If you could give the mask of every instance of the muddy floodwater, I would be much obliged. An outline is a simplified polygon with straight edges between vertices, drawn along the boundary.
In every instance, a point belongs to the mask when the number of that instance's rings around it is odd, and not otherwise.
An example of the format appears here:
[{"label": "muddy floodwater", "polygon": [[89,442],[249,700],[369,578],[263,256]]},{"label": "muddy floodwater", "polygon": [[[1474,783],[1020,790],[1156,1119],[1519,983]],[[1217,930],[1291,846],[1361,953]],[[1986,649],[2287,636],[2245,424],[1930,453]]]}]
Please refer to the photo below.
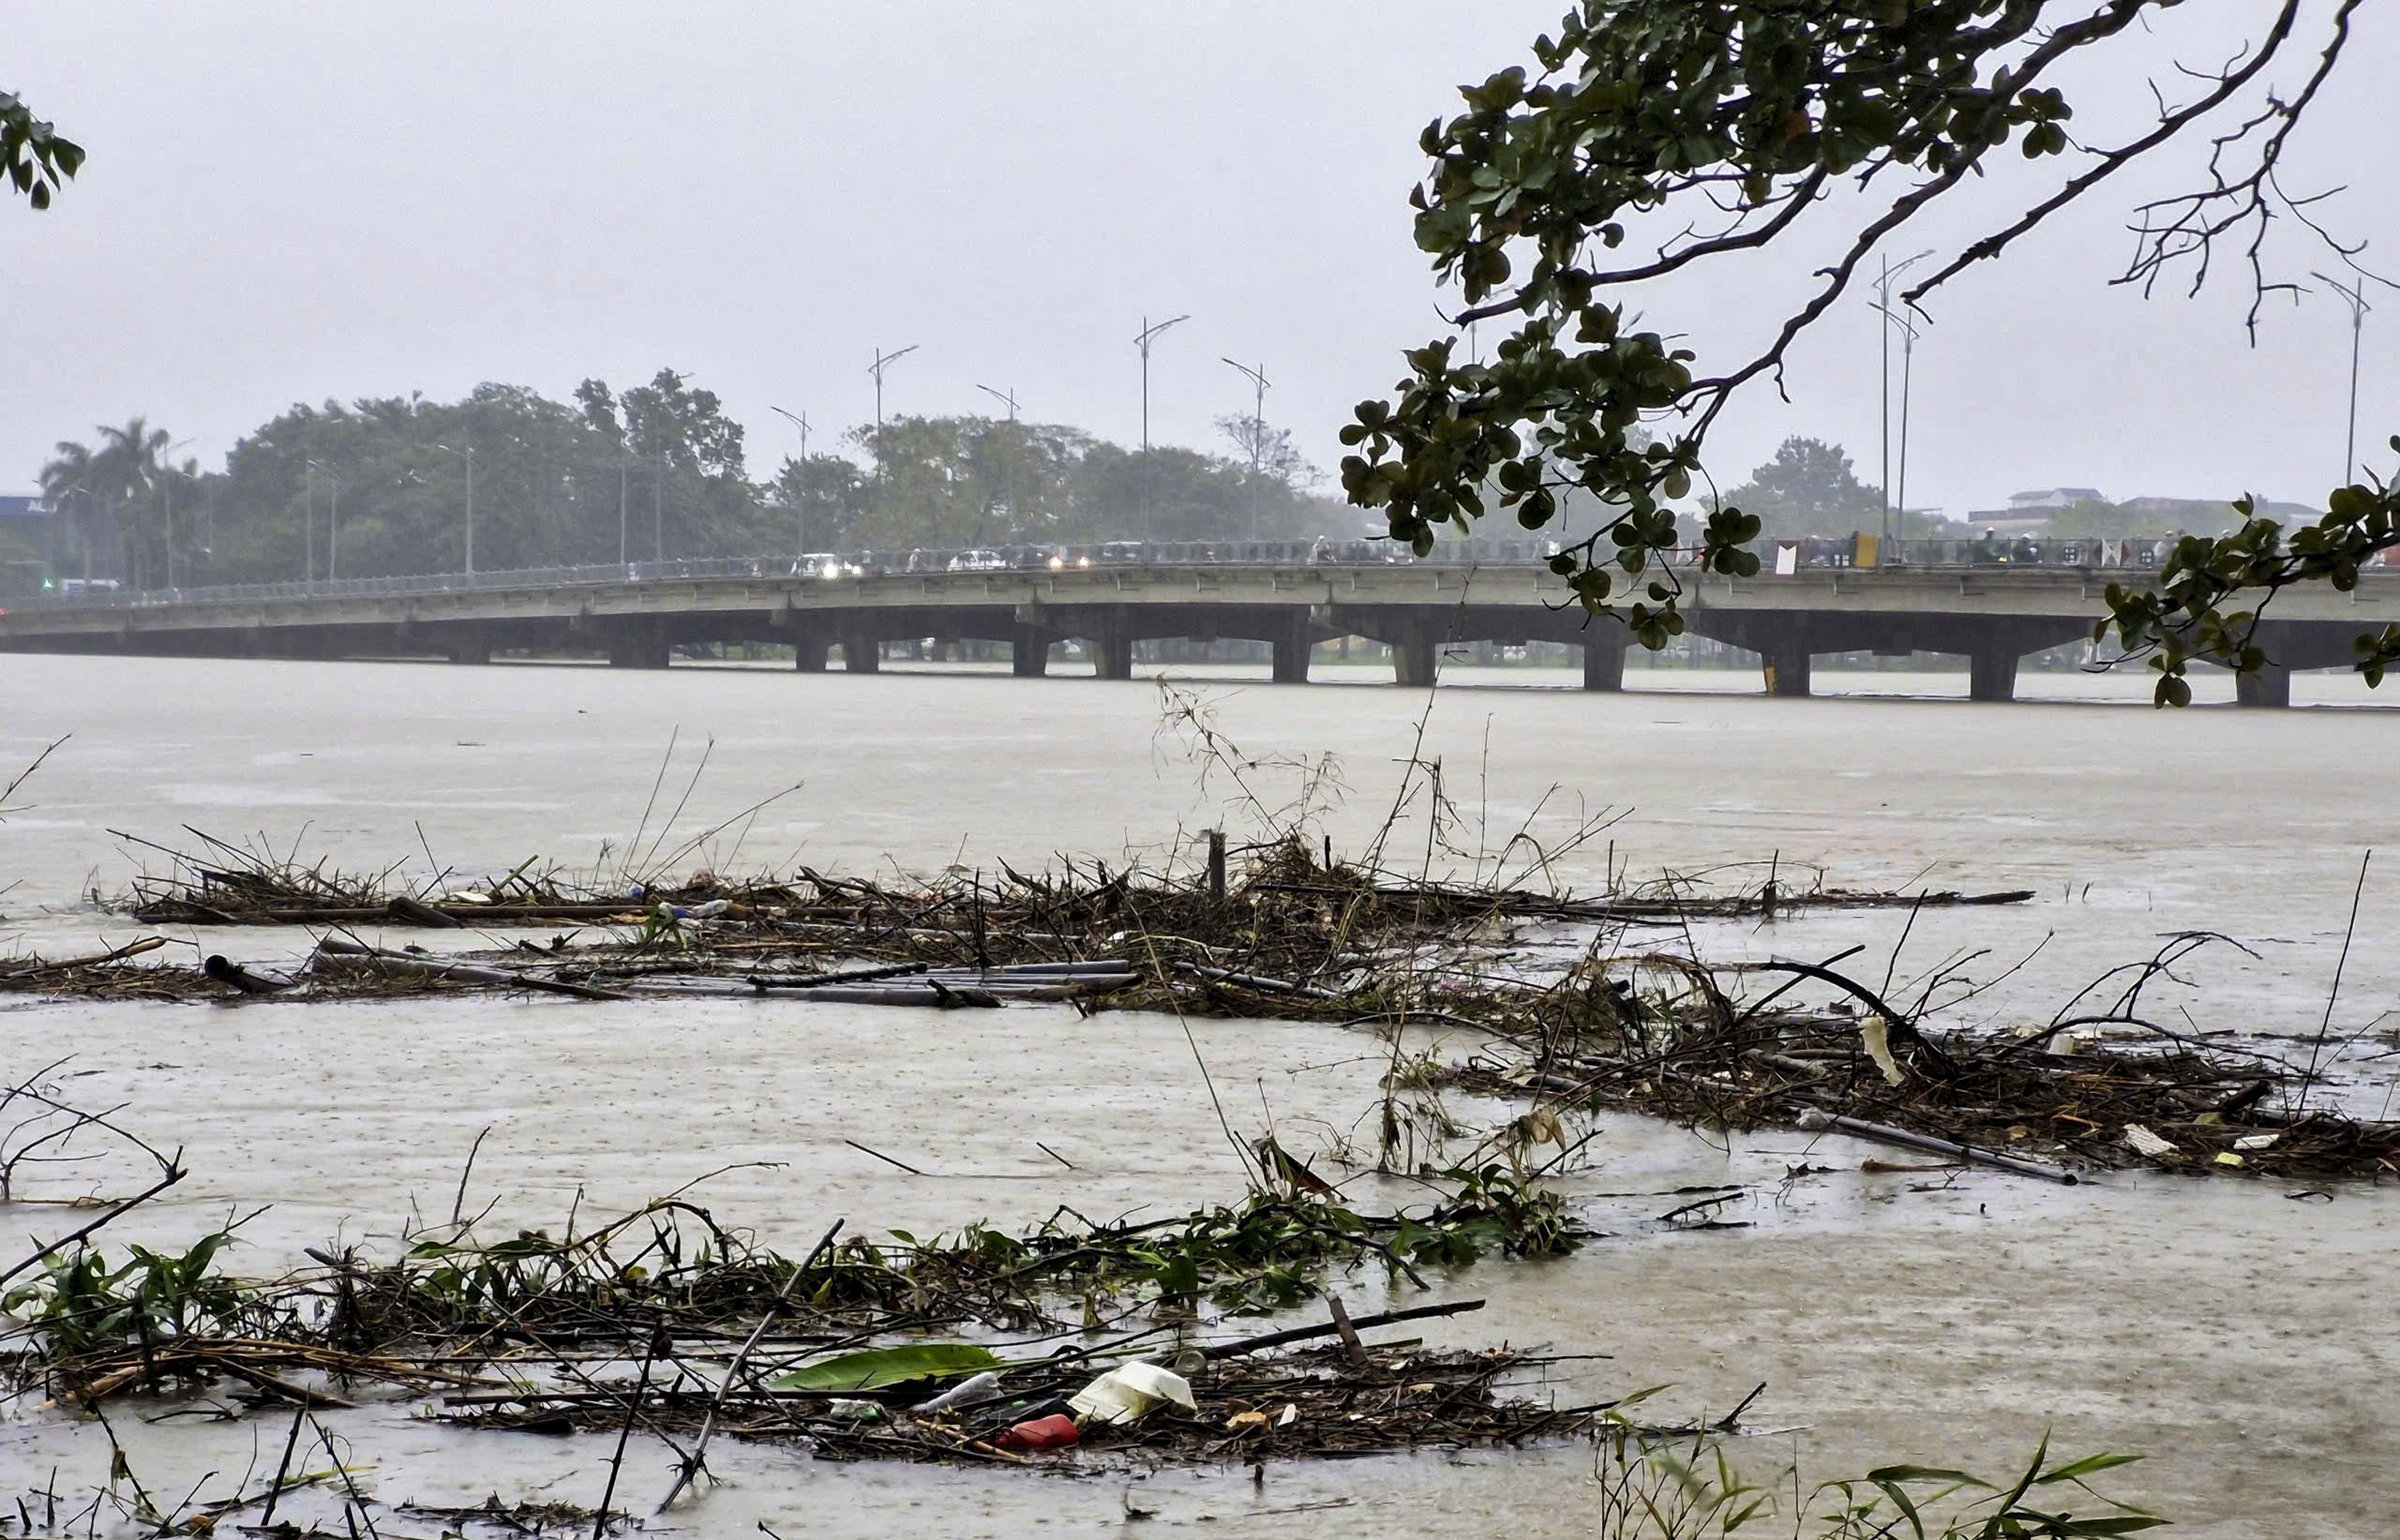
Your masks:
[{"label": "muddy floodwater", "polygon": [[[2351,680],[2301,679],[2296,710],[2152,712],[2139,680],[2027,674],[2019,703],[1968,704],[1962,676],[1821,673],[1821,699],[1765,700],[1751,675],[1636,669],[1623,695],[1582,694],[1564,671],[1451,669],[1432,698],[1333,666],[1304,689],[1194,667],[1181,686],[1246,757],[1204,776],[1159,684],[897,670],[861,679],[757,668],[232,663],[0,657],[0,777],[69,733],[0,828],[0,951],[67,949],[146,930],[92,906],[203,830],[361,871],[614,866],[636,835],[667,850],[772,797],[681,859],[686,869],[922,870],[1094,856],[1189,863],[1192,831],[1253,825],[1242,790],[1279,809],[1328,753],[1341,795],[1317,826],[1354,851],[1391,815],[1402,760],[1439,758],[1453,822],[1429,831],[1421,791],[1392,824],[1387,864],[1462,874],[1614,816],[1553,867],[1578,888],[1751,863],[1857,887],[2034,890],[2030,905],[1923,913],[1890,967],[1903,981],[1958,959],[1991,986],[1943,1018],[1958,1026],[2047,1019],[2082,983],[2185,931],[2225,933],[2162,998],[2196,1030],[2326,1041],[2333,1094],[2372,1115],[2389,1099],[2400,996],[2400,858],[2370,865],[2329,1030],[2327,1006],[2364,852],[2400,846],[2392,780],[2400,720]],[[2378,1188],[2115,1175],[2068,1189],[2009,1175],[1862,1173],[1869,1147],[1783,1131],[1717,1137],[1612,1116],[1564,1188],[1598,1238],[1570,1257],[1440,1274],[1432,1296],[1363,1274],[1343,1288],[1353,1311],[1452,1296],[1490,1302],[1426,1330],[1439,1345],[1537,1344],[1610,1358],[1571,1367],[1574,1401],[1660,1383],[1659,1416],[1717,1415],[1765,1383],[1736,1452],[1762,1476],[1796,1458],[1809,1480],[1906,1458],[1997,1473],[2049,1430],[2058,1448],[2147,1453],[2116,1485],[2197,1536],[2388,1536],[2400,1514],[2400,1329],[2390,1278],[2400,1204]],[[720,1218],[798,1251],[837,1217],[864,1231],[1037,1222],[1065,1203],[1098,1219],[1235,1199],[1246,1179],[1194,1062],[1204,1061],[1234,1125],[1320,1159],[1363,1130],[1384,1060],[1375,1039],[1323,1026],[1075,1012],[1062,1005],[959,1013],[770,1000],[585,1002],[437,997],[325,1006],[11,1004],[0,1009],[0,1070],[13,1080],[60,1057],[74,1097],[184,1152],[193,1178],[109,1234],[179,1245],[242,1213],[236,1269],[272,1274],[329,1240],[387,1246],[413,1219],[447,1217],[481,1129],[465,1201],[501,1227],[622,1210],[688,1184]],[[1589,1450],[1575,1448],[1090,1477],[819,1464],[785,1448],[717,1446],[709,1460],[730,1482],[652,1532],[900,1536],[1183,1529],[1259,1536],[1592,1533]],[[372,1409],[334,1413],[382,1500],[598,1502],[609,1440],[460,1431]],[[145,1482],[180,1492],[210,1472],[239,1473],[280,1419],[143,1421],[114,1417]],[[110,1445],[90,1428],[21,1406],[0,1420],[0,1513],[21,1488],[90,1489],[107,1479]],[[1880,979],[1907,918],[1891,911],[1705,927],[1691,940],[1711,956],[1823,957],[1863,944]],[[1733,1228],[1682,1233],[1657,1220],[1698,1184],[1741,1184]],[[267,962],[307,947],[299,933],[166,931],[174,941]],[[0,1266],[75,1219],[56,1206],[0,1204]],[[644,1513],[673,1479],[667,1453],[637,1440],[618,1502]],[[1361,1208],[1416,1201],[1404,1185],[1351,1186]],[[47,1174],[49,1196],[112,1185],[109,1173]],[[1456,1098],[1470,1123],[1508,1110]]]}]

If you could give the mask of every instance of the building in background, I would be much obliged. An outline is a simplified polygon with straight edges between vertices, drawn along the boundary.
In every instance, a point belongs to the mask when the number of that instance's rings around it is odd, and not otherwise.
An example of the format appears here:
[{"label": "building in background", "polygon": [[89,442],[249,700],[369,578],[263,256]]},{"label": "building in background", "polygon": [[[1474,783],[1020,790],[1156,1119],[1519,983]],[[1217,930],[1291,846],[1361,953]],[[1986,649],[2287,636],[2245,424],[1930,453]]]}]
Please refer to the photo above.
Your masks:
[{"label": "building in background", "polygon": [[2106,504],[2106,498],[2097,488],[2064,486],[2018,492],[2010,497],[2005,508],[1972,511],[1967,517],[1976,533],[1988,529],[2004,538],[2037,537],[2048,534],[2053,518],[2062,511],[2086,504]]}]

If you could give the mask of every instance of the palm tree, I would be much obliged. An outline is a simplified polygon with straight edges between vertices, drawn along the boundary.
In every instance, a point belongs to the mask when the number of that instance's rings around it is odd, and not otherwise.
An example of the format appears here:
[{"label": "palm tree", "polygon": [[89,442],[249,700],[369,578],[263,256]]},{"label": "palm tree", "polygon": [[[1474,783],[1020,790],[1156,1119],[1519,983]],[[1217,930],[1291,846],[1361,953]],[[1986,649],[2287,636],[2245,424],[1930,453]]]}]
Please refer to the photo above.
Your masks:
[{"label": "palm tree", "polygon": [[[158,507],[163,468],[159,457],[172,441],[168,431],[150,427],[145,417],[135,416],[121,427],[102,424],[97,429],[101,445],[91,460],[91,473],[100,484],[101,496],[112,499],[122,509]],[[127,552],[135,570],[129,575],[139,586],[143,576],[154,534],[163,550],[163,529],[153,530],[146,518]]]},{"label": "palm tree", "polygon": [[[45,499],[62,518],[66,513],[66,499],[79,493],[83,501],[82,521],[76,527],[82,557],[83,577],[91,576],[90,545],[91,501],[94,497],[93,451],[83,443],[65,440],[55,443],[55,455],[39,471],[39,485]],[[53,536],[50,555],[54,562],[66,556],[64,543]]]}]

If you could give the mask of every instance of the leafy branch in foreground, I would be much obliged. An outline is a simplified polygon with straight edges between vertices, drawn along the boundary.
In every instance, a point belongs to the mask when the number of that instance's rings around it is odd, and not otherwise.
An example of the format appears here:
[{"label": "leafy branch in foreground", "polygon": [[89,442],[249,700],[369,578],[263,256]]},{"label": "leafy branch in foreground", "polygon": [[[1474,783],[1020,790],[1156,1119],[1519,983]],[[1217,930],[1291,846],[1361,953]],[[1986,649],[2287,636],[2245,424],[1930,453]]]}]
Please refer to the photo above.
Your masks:
[{"label": "leafy branch in foreground", "polygon": [[[2241,530],[2221,537],[2186,536],[2178,542],[2152,588],[2135,590],[2112,583],[2105,592],[2108,613],[2093,629],[2095,642],[2116,631],[2123,658],[2145,657],[2159,675],[2154,696],[2159,705],[2183,706],[2191,700],[2184,666],[2197,657],[2252,674],[2272,661],[2258,640],[2258,624],[2275,597],[2288,588],[2321,580],[2343,593],[2356,589],[2362,566],[2400,542],[2400,487],[2378,481],[2335,489],[2325,516],[2287,534],[2275,520],[2257,516],[2248,498],[2231,505],[2245,520]],[[2400,656],[2400,624],[2359,636],[2355,667],[2373,687]],[[2228,607],[2249,593],[2259,597],[2246,608]]]},{"label": "leafy branch in foreground", "polygon": [[17,96],[0,90],[0,172],[37,211],[48,209],[55,189],[66,180],[74,176],[86,157],[81,146],[58,136],[50,123],[37,118]]},{"label": "leafy branch in foreground", "polygon": [[[1433,169],[1414,193],[1417,243],[1465,301],[1453,325],[1510,317],[1517,328],[1486,362],[1462,362],[1456,334],[1409,352],[1395,398],[1360,403],[1341,473],[1352,502],[1385,512],[1393,536],[1426,554],[1438,530],[1509,511],[1528,530],[1552,525],[1573,496],[1600,505],[1600,527],[1552,562],[1574,598],[1594,614],[1618,614],[1646,647],[1681,633],[1688,574],[1669,558],[1687,544],[1672,504],[1691,497],[1708,431],[1737,393],[1763,375],[1780,381],[1791,347],[1848,292],[1871,254],[1966,186],[1983,187],[2000,151],[2068,166],[2045,197],[1958,246],[1899,298],[1912,309],[1948,279],[2006,248],[2121,172],[2203,124],[2210,138],[2195,191],[2141,205],[2134,257],[2117,281],[2148,287],[2181,267],[2200,286],[2219,239],[2243,241],[2255,299],[2295,286],[2270,280],[2262,251],[2278,213],[2353,258],[2276,179],[2294,128],[2341,59],[2362,0],[2343,0],[2316,22],[2322,43],[2295,88],[2272,77],[2303,28],[2302,0],[2278,0],[2258,37],[2216,67],[2183,67],[2156,95],[2156,124],[2122,145],[2086,143],[2069,135],[2072,107],[2048,78],[2079,57],[2116,61],[2175,0],[1583,0],[1532,48],[1537,71],[1513,67],[1462,90],[1467,111],[1423,132]],[[2186,544],[2152,603],[2112,604],[2111,620],[2162,668],[2162,702],[2190,657],[2258,665],[2242,621],[2208,621],[2233,591],[2342,576],[2393,537],[2369,516],[2389,496],[2354,486],[2315,532],[2279,547],[2272,529]],[[1748,355],[1708,376],[1671,332],[1633,324],[1620,292],[1690,268],[1731,279],[1729,262],[1823,224],[1843,247],[1810,275],[1808,295]],[[1698,572],[1755,576],[1759,519],[1712,496],[1699,516]],[[2379,650],[2361,666],[2379,678]]]}]

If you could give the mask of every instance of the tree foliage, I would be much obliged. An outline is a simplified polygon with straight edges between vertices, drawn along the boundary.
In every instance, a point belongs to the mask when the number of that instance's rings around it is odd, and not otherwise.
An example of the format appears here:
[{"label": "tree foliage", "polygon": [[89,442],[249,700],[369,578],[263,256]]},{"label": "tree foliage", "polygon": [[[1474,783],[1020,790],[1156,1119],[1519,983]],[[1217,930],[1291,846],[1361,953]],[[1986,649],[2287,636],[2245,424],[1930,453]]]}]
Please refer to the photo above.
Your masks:
[{"label": "tree foliage", "polygon": [[1768,537],[1842,536],[1879,527],[1885,509],[1882,491],[1858,480],[1850,456],[1839,445],[1795,435],[1783,441],[1772,458],[1754,469],[1748,481],[1730,493],[1731,501],[1760,520],[1762,534]]},{"label": "tree foliage", "polygon": [[33,210],[46,210],[63,182],[73,177],[83,163],[85,153],[79,145],[57,135],[51,123],[38,118],[16,95],[0,90],[0,174],[19,195],[26,196]]},{"label": "tree foliage", "polygon": [[99,428],[90,441],[64,441],[42,472],[43,490],[66,516],[72,562],[142,585],[164,579],[172,503],[176,575],[182,582],[292,581],[453,571],[464,566],[468,456],[472,451],[478,570],[704,557],[794,558],[805,551],[943,549],[1131,539],[1213,541],[1246,537],[1255,515],[1269,540],[1349,534],[1356,515],[1289,479],[1306,472],[1295,456],[1279,455],[1254,476],[1246,462],[1178,449],[1132,452],[1069,426],[971,417],[903,417],[848,436],[855,456],[822,453],[786,461],[762,484],[747,479],[742,426],[686,375],[663,368],[646,384],[621,391],[589,379],[563,403],[519,385],[486,384],[454,403],[410,396],[295,405],[238,441],[219,473],[159,463],[170,436],[141,418]]},{"label": "tree foliage", "polygon": [[[1674,504],[1693,499],[1710,427],[1745,386],[1780,375],[1791,347],[1860,279],[1866,260],[1930,209],[1978,197],[1996,156],[2059,164],[2048,193],[1951,250],[1898,298],[1911,307],[1972,263],[1996,258],[2050,217],[2200,125],[2211,148],[2195,191],[2146,204],[2125,279],[2146,285],[2179,268],[2204,281],[2218,241],[2242,237],[2257,293],[2272,289],[2261,256],[2271,217],[2288,204],[2274,177],[2293,128],[2339,59],[2362,0],[2336,0],[2296,89],[2273,81],[2270,67],[2294,50],[2302,0],[2266,7],[2260,38],[2219,67],[2190,70],[2159,97],[2155,126],[2117,146],[2071,139],[2072,108],[2052,79],[2078,54],[2107,59],[2173,0],[1583,0],[1532,47],[1534,67],[1511,67],[1462,92],[1466,110],[1424,130],[1432,170],[1414,194],[1417,243],[1463,301],[1453,324],[1512,317],[1516,328],[1486,362],[1462,362],[1456,334],[1411,351],[1394,398],[1362,402],[1344,437],[1343,487],[1355,502],[1383,511],[1394,537],[1429,550],[1437,531],[1506,511],[1530,530],[1551,525],[1571,489],[1610,511],[1599,530],[1552,562],[1578,600],[1594,612],[1621,611],[1639,640],[1657,647],[1682,630],[1683,576],[1662,559],[1679,541]],[[2159,662],[2164,702],[2190,656],[2251,659],[2236,592],[2348,575],[2392,533],[2392,493],[2378,484],[2337,492],[2328,519],[2292,536],[2256,522],[2229,540],[2183,542],[2147,594],[2112,594],[2109,620],[2126,649]],[[1629,319],[1625,294],[1679,271],[1714,272],[1807,226],[1845,218],[1838,256],[1815,269],[1806,299],[1748,353],[1702,372],[1695,351]],[[1708,498],[1691,508],[1704,573],[1750,576],[1761,519],[1735,501]],[[1642,447],[1633,430],[1647,421],[1659,436]]]}]

